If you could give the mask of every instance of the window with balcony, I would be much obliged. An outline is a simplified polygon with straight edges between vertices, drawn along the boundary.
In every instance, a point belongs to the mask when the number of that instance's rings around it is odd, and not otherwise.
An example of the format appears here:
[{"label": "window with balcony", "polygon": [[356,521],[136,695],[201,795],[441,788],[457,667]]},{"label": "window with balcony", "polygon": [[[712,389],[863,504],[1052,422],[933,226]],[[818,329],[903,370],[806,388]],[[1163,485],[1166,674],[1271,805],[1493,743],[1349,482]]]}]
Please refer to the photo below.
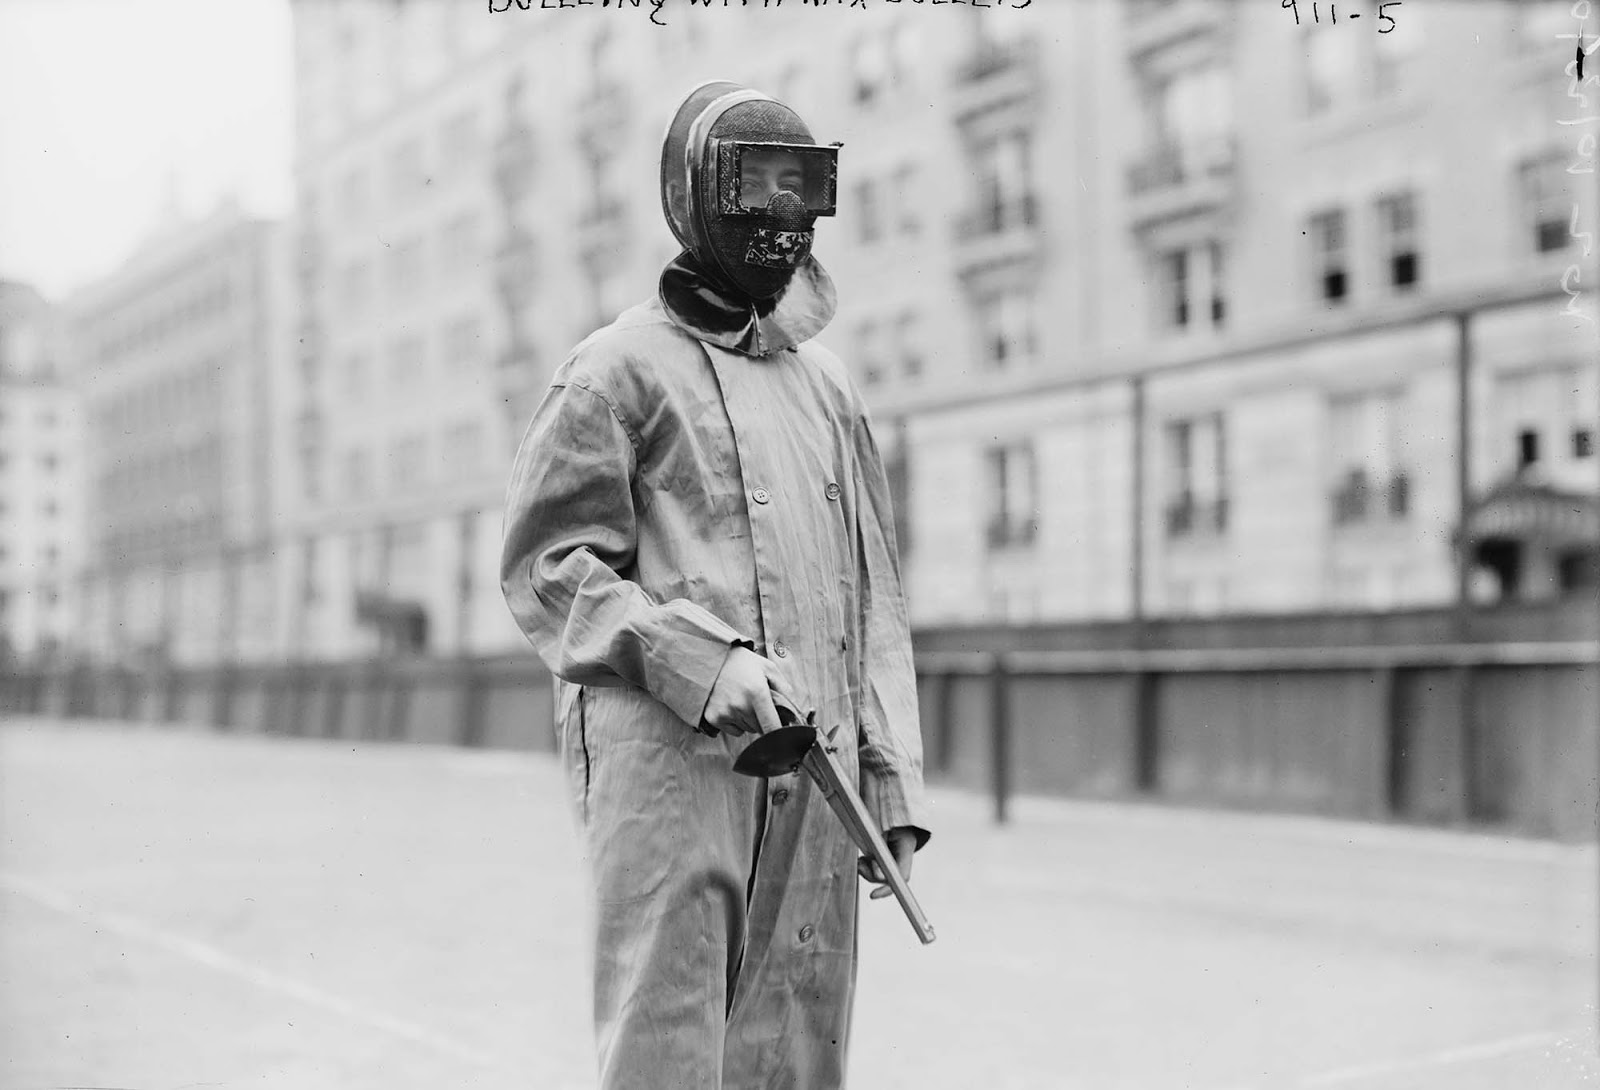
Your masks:
[{"label": "window with balcony", "polygon": [[968,235],[992,234],[1032,225],[1035,221],[1035,201],[1032,180],[1032,138],[1029,132],[1018,130],[992,137],[976,148],[977,205],[966,226]]},{"label": "window with balcony", "polygon": [[1414,286],[1421,278],[1419,229],[1417,199],[1415,193],[1407,191],[1378,198],[1376,205],[1377,218],[1386,264],[1385,274],[1389,286],[1396,290],[1405,290]]},{"label": "window with balcony", "polygon": [[1039,519],[1037,465],[1034,446],[1030,439],[990,447],[985,453],[987,514],[986,540],[990,550],[1031,545],[1037,537]]},{"label": "window with balcony", "polygon": [[1333,478],[1331,484],[1331,515],[1334,525],[1368,524],[1405,518],[1410,512],[1410,478],[1404,467],[1401,446],[1402,395],[1396,389],[1337,396],[1330,402],[1329,415]]},{"label": "window with balcony", "polygon": [[1330,209],[1312,215],[1308,221],[1307,233],[1311,244],[1313,273],[1319,297],[1326,302],[1337,304],[1345,301],[1349,293],[1348,270],[1349,263],[1345,212],[1341,209]]},{"label": "window with balcony", "polygon": [[980,297],[977,303],[977,322],[981,344],[980,358],[989,370],[1003,370],[1031,361],[1036,353],[1035,303],[1033,293],[1025,289],[1014,289]]},{"label": "window with balcony", "polygon": [[1518,182],[1522,219],[1530,233],[1533,251],[1539,253],[1560,251],[1573,242],[1569,224],[1572,200],[1562,152],[1552,151],[1524,161],[1518,166]]},{"label": "window with balcony", "polygon": [[1166,424],[1165,528],[1168,537],[1177,538],[1223,533],[1227,530],[1229,497],[1224,418],[1219,411],[1171,421]]}]

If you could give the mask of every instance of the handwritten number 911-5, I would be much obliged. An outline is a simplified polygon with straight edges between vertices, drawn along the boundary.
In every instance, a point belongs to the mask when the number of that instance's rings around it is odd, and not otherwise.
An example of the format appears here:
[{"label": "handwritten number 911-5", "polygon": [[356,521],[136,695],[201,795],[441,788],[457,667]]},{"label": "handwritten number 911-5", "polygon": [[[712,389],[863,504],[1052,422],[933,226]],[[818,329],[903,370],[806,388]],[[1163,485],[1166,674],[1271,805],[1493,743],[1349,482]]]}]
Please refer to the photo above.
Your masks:
[{"label": "handwritten number 911-5", "polygon": [[[1378,33],[1383,34],[1390,33],[1396,28],[1396,18],[1386,13],[1386,8],[1400,6],[1403,0],[1386,0],[1377,4],[1377,17],[1380,23]],[[1281,7],[1292,11],[1296,20],[1296,25],[1300,25],[1299,0],[1281,0]],[[1311,7],[1314,21],[1320,23],[1320,10],[1318,0],[1313,0]],[[1336,5],[1331,2],[1329,6],[1331,22],[1338,23]],[[1355,19],[1360,17],[1360,12],[1350,14],[1347,18]]]}]

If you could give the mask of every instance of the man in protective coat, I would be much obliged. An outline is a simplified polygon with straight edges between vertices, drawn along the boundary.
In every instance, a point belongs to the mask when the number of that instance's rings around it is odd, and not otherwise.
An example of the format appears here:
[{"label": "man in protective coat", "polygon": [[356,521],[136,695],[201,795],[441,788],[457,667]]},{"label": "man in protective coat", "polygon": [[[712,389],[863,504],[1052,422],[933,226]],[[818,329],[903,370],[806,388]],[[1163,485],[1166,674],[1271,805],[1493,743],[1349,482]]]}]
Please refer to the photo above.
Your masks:
[{"label": "man in protective coat", "polygon": [[815,785],[802,774],[756,779],[733,772],[733,761],[756,736],[779,726],[773,692],[817,716],[904,874],[928,837],[914,671],[885,470],[862,400],[838,358],[811,341],[835,311],[834,285],[810,252],[815,217],[834,214],[838,145],[820,146],[792,110],[753,90],[719,80],[693,89],[670,123],[662,149],[662,208],[684,251],[661,274],[658,295],[582,341],[559,367],[520,444],[509,484],[500,581],[512,614],[556,679],[560,747],[592,871],[596,918],[593,996],[603,1089],[826,1088],[842,1085],[856,971],[858,875],[879,884],[886,877],[859,853]]}]

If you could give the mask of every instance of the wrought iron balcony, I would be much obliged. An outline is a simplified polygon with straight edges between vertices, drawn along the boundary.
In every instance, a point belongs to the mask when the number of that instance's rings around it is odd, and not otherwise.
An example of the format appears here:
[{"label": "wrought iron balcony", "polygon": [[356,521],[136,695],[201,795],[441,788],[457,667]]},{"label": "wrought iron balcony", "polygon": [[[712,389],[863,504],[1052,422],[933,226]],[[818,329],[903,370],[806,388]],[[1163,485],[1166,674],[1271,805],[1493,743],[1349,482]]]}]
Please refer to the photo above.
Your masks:
[{"label": "wrought iron balcony", "polygon": [[1036,98],[1043,82],[1037,44],[1031,37],[1003,43],[980,37],[973,51],[958,65],[954,74],[954,109],[958,120],[1016,103],[1028,103]]},{"label": "wrought iron balcony", "polygon": [[1156,146],[1130,164],[1127,175],[1131,214],[1136,226],[1172,216],[1221,208],[1233,194],[1237,144],[1230,134],[1186,143],[1165,142]]},{"label": "wrought iron balcony", "polygon": [[1332,494],[1332,518],[1336,526],[1405,518],[1410,511],[1410,488],[1408,475],[1398,471],[1381,484],[1370,481],[1365,470],[1351,470]]},{"label": "wrought iron balcony", "polygon": [[1203,44],[1217,39],[1226,27],[1232,5],[1218,0],[1137,0],[1128,6],[1127,42],[1130,54],[1136,59],[1179,43]]},{"label": "wrought iron balcony", "polygon": [[955,259],[958,272],[964,275],[994,266],[1018,264],[1036,259],[1042,246],[1038,228],[1038,205],[1036,199],[1030,194],[1005,201],[990,201],[960,217],[955,224]]},{"label": "wrought iron balcony", "polygon": [[1166,533],[1170,537],[1182,537],[1206,534],[1213,535],[1224,533],[1227,529],[1229,518],[1229,502],[1227,496],[1220,496],[1207,501],[1202,501],[1186,491],[1167,503],[1165,514]]},{"label": "wrought iron balcony", "polygon": [[1000,513],[992,516],[987,524],[986,543],[991,550],[1007,548],[1025,547],[1033,544],[1037,538],[1038,520],[1036,516],[1024,518],[1016,518]]}]

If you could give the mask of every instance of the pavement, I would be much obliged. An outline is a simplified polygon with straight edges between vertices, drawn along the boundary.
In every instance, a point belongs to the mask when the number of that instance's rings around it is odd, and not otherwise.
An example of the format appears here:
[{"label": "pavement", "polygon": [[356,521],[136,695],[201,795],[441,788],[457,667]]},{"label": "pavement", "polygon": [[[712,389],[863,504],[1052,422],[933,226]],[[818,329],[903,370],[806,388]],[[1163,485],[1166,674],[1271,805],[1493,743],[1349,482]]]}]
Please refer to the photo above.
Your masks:
[{"label": "pavement", "polygon": [[[593,1087],[586,904],[576,838],[557,769],[549,756],[411,745],[230,735],[195,728],[15,718],[0,722],[0,1089],[327,1090],[578,1089]],[[983,797],[935,789],[936,837],[918,860],[913,880],[940,939],[922,948],[893,901],[863,902],[863,953],[851,1062],[851,1087],[1115,1090],[1597,1090],[1597,868],[1595,847],[1304,818],[1022,798],[998,828]]]}]

